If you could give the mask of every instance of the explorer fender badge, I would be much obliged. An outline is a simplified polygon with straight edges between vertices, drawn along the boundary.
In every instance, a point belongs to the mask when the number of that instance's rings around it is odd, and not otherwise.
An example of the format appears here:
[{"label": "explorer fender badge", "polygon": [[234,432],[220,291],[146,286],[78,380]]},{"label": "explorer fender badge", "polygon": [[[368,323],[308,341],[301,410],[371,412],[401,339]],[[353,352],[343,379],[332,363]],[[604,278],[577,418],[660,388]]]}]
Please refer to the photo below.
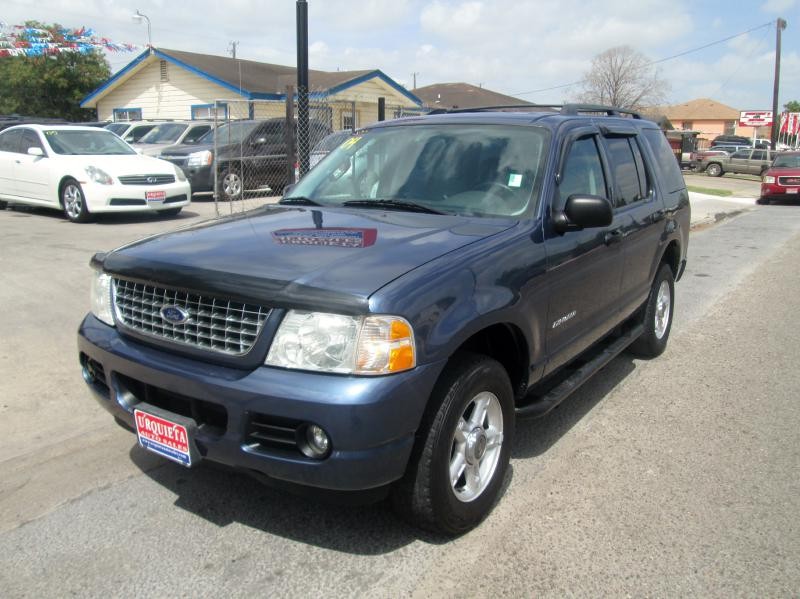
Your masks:
[{"label": "explorer fender badge", "polygon": [[176,325],[184,324],[188,322],[190,317],[189,313],[181,307],[174,305],[166,305],[161,308],[159,313],[164,320],[171,324]]},{"label": "explorer fender badge", "polygon": [[573,318],[576,316],[576,311],[574,310],[554,321],[552,325],[552,329],[554,329]]}]

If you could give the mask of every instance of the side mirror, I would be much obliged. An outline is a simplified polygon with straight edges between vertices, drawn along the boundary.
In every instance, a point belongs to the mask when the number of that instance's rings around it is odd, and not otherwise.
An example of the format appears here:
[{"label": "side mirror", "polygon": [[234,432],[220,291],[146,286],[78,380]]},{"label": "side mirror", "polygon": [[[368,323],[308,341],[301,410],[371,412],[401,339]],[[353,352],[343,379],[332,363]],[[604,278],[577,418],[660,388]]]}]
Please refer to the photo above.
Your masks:
[{"label": "side mirror", "polygon": [[587,195],[573,195],[568,198],[563,212],[554,216],[556,230],[561,233],[571,230],[578,230],[586,228],[596,228],[608,226],[613,222],[613,213],[610,201],[606,197]]},{"label": "side mirror", "polygon": [[267,143],[267,138],[265,137],[260,137],[252,141],[252,145],[263,145]]},{"label": "side mirror", "polygon": [[45,156],[43,150],[39,147],[29,147],[27,151],[27,154],[34,156],[41,157]]}]

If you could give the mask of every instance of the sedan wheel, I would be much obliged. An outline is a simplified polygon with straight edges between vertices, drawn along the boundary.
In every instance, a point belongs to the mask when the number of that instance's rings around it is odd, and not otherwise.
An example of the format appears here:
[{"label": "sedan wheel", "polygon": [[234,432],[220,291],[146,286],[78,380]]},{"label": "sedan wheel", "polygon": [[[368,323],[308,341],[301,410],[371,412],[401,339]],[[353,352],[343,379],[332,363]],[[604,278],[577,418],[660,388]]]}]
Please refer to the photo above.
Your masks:
[{"label": "sedan wheel", "polygon": [[61,202],[65,214],[70,221],[78,223],[84,223],[91,221],[91,216],[87,208],[84,194],[79,183],[73,179],[68,179],[63,186],[61,194]]}]

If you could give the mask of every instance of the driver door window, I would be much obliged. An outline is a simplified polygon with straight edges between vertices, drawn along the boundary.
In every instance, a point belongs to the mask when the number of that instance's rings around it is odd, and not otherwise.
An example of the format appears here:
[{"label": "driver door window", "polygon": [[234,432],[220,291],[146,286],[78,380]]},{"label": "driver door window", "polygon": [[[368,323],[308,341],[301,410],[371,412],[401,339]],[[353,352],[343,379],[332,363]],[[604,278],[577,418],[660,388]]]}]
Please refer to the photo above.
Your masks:
[{"label": "driver door window", "polygon": [[559,189],[559,200],[557,209],[562,210],[568,198],[573,195],[589,195],[607,197],[607,188],[602,165],[594,135],[576,140],[570,148],[562,173]]}]

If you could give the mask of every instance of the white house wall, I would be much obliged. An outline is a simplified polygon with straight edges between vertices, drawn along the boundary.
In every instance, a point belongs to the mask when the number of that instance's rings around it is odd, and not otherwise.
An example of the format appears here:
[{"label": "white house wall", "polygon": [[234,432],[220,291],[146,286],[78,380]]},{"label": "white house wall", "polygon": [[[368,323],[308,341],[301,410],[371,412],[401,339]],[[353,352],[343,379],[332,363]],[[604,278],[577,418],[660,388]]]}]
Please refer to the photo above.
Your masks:
[{"label": "white house wall", "polygon": [[209,104],[218,98],[226,98],[232,96],[233,92],[211,82],[171,63],[167,63],[167,81],[161,81],[160,61],[156,59],[97,102],[98,120],[113,120],[113,108],[142,108],[142,119],[191,119],[191,105]]}]

